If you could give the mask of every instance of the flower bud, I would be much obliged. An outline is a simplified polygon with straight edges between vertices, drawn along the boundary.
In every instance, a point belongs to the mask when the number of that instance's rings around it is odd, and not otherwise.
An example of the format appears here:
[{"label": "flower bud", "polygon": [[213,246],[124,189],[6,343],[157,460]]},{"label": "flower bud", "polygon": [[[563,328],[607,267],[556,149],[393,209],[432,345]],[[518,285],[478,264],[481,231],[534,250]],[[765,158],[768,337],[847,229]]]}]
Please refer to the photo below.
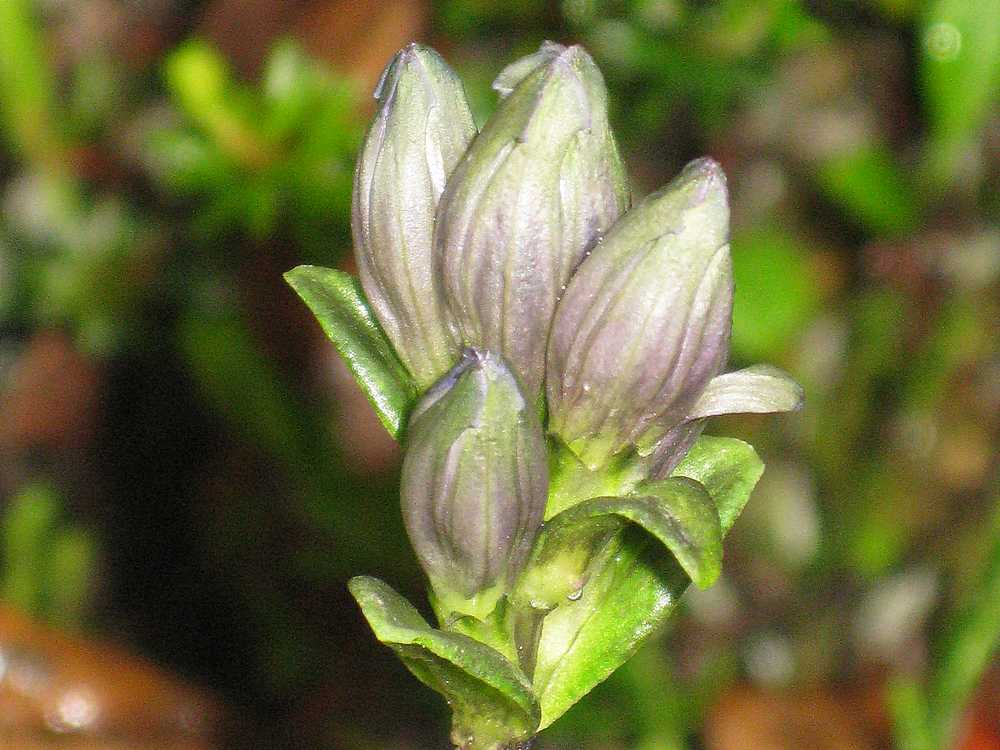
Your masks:
[{"label": "flower bud", "polygon": [[355,248],[362,285],[374,312],[404,364],[422,389],[430,386],[459,359],[460,348],[446,315],[440,283],[433,261],[432,242],[435,210],[449,175],[477,132],[461,81],[435,51],[412,43],[398,53],[386,68],[374,94],[380,107],[366,136],[355,174],[352,219]]},{"label": "flower bud", "polygon": [[501,353],[522,382],[530,399],[540,395],[544,371],[545,348],[555,303],[573,271],[595,241],[627,207],[630,198],[624,168],[608,123],[606,90],[599,70],[583,48],[546,43],[538,52],[507,67],[493,85],[505,97],[452,175],[439,207],[435,241],[440,260],[448,304],[465,343]]},{"label": "flower bud", "polygon": [[402,502],[405,525],[419,559],[444,610],[483,617],[491,611],[500,595],[507,591],[525,563],[543,518],[548,482],[545,438],[534,406],[525,399],[516,380],[496,354],[468,349],[459,364],[425,395],[410,418],[408,442],[402,470]]},{"label": "flower bud", "polygon": [[725,179],[720,167],[711,159],[700,159],[688,165],[678,178],[623,217],[576,272],[557,309],[548,351],[547,391],[551,431],[559,436],[590,468],[597,468],[622,449],[634,445],[643,456],[674,427],[683,421],[711,378],[717,374],[726,361],[731,327],[732,275],[728,243],[729,213]]}]

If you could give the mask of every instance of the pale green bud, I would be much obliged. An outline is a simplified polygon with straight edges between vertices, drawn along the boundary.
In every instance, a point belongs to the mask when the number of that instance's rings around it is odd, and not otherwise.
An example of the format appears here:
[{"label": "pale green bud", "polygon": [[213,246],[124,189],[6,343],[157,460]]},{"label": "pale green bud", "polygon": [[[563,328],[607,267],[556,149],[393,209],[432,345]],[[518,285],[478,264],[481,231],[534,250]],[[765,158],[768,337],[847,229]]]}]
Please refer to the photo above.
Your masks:
[{"label": "pale green bud", "polygon": [[559,436],[591,469],[603,465],[612,455],[630,446],[645,454],[674,427],[683,422],[711,378],[719,372],[727,359],[733,294],[731,262],[728,245],[729,211],[725,179],[720,167],[711,159],[700,159],[688,165],[679,177],[624,216],[578,269],[558,307],[549,344],[547,386],[551,432]]},{"label": "pale green bud", "polygon": [[493,86],[505,97],[453,174],[439,207],[436,239],[448,304],[465,343],[500,352],[523,383],[530,399],[540,394],[544,373],[545,347],[555,305],[570,276],[597,238],[628,208],[629,196],[626,174],[607,120],[607,98],[603,77],[584,49],[545,43],[539,52],[504,69]]},{"label": "pale green bud", "polygon": [[410,418],[401,488],[403,516],[410,539],[443,610],[485,617],[523,569],[542,521],[547,495],[546,441],[534,405],[526,400],[516,380],[496,354],[468,349],[459,364],[425,395]]},{"label": "pale green bud", "polygon": [[380,106],[364,142],[355,173],[352,222],[356,254],[362,286],[378,320],[410,373],[421,387],[427,388],[457,362],[461,350],[447,318],[438,274],[434,267],[432,242],[435,210],[450,174],[477,132],[461,82],[435,51],[412,43],[399,52],[386,68],[374,94]]}]

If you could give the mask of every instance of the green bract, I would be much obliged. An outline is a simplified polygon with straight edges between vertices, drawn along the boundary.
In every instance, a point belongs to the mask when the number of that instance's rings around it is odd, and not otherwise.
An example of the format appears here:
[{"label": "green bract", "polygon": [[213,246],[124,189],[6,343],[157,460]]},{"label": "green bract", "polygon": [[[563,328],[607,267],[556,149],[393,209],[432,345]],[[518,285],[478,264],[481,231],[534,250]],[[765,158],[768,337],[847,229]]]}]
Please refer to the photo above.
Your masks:
[{"label": "green bract", "polygon": [[438,629],[425,622],[411,605],[378,580],[356,577],[350,587],[380,641],[394,648],[415,676],[445,696],[453,712],[453,743],[469,750],[520,748],[624,662],[665,619],[690,582],[706,588],[721,574],[722,543],[764,468],[752,448],[739,440],[700,436],[708,417],[728,413],[789,411],[801,406],[802,390],[786,373],[764,365],[724,374],[731,328],[732,288],[726,183],[720,166],[708,158],[690,163],[675,181],[630,210],[625,172],[608,125],[604,81],[583,49],[546,43],[538,52],[507,67],[493,84],[504,100],[475,138],[460,82],[434,52],[410,45],[390,63],[377,93],[381,105],[359,162],[355,195],[355,236],[364,290],[343,272],[307,266],[290,271],[287,279],[314,311],[387,427],[403,444],[402,508],[407,530],[428,580]]}]

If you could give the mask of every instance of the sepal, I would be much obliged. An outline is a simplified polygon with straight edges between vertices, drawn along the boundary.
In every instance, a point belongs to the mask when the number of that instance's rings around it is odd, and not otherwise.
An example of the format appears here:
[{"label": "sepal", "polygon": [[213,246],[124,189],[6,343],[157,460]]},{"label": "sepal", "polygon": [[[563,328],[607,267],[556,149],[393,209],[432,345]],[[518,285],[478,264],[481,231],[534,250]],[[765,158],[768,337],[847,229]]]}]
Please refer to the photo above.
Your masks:
[{"label": "sepal", "polygon": [[564,511],[546,523],[536,543],[531,560],[515,592],[515,599],[535,609],[552,609],[579,596],[587,581],[593,559],[613,536],[629,524],[635,524],[647,532],[664,546],[699,587],[706,588],[714,582],[721,570],[721,530],[718,514],[712,499],[700,484],[688,478],[677,478],[663,481],[644,483],[638,487],[635,496],[596,498],[582,502]]},{"label": "sepal", "polygon": [[771,365],[756,365],[744,369],[716,376],[708,384],[687,416],[689,420],[700,419],[728,414],[755,413],[775,413],[795,411],[801,408],[804,400],[803,388],[787,373]]}]

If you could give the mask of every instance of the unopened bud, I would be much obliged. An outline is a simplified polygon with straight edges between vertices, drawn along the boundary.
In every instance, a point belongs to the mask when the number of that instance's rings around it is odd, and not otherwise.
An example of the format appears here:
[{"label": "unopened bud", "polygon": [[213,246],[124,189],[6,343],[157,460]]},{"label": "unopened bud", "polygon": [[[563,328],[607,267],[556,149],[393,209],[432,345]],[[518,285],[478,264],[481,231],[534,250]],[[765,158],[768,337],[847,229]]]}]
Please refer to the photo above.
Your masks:
[{"label": "unopened bud", "polygon": [[728,243],[729,213],[725,179],[720,167],[711,159],[700,159],[688,165],[677,179],[624,215],[576,272],[557,310],[548,351],[547,395],[550,412],[550,428],[589,466],[596,469],[621,450],[632,445],[644,456],[673,428],[683,422],[709,381],[726,363],[731,326],[732,274]]},{"label": "unopened bud", "polygon": [[606,231],[629,204],[626,174],[607,120],[607,98],[603,78],[591,58],[582,48],[546,43],[538,52],[511,65],[501,73],[493,86],[505,97],[453,174],[439,208],[436,240],[448,302],[465,344],[500,352],[523,383],[530,399],[540,395],[544,372],[545,347],[556,302],[573,271],[602,232]]},{"label": "unopened bud", "polygon": [[477,132],[460,80],[435,51],[412,43],[399,52],[386,68],[374,94],[380,106],[363,145],[355,175],[352,223],[356,253],[362,285],[374,312],[404,364],[421,387],[427,388],[457,362],[461,350],[446,314],[439,277],[434,267],[432,244],[435,211],[449,175]]},{"label": "unopened bud", "polygon": [[489,613],[523,568],[542,521],[547,495],[546,443],[534,405],[524,398],[516,379],[495,354],[467,349],[460,363],[426,394],[411,416],[401,487],[404,521],[412,543],[437,597],[446,610],[481,617]]}]

